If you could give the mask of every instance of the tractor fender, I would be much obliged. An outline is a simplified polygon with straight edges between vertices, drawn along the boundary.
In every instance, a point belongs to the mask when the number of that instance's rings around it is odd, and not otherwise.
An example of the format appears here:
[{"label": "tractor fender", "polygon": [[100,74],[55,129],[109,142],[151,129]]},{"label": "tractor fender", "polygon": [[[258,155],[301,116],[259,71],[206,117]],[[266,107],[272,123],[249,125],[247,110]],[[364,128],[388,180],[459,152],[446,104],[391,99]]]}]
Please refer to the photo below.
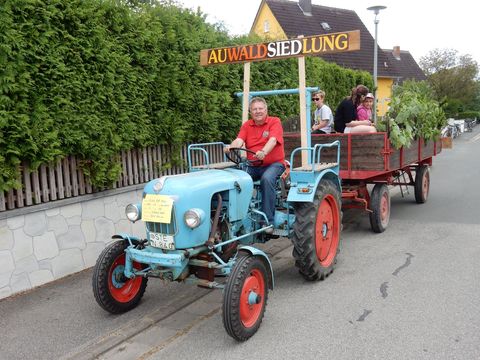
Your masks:
[{"label": "tractor fender", "polygon": [[112,236],[112,239],[122,239],[128,241],[130,245],[138,245],[140,242],[142,240],[135,236],[127,234],[128,233],[122,233],[120,234],[116,234]]},{"label": "tractor fender", "polygon": [[341,182],[340,177],[339,177],[337,172],[336,172],[331,169],[327,169],[322,175],[316,182],[316,188],[317,188],[320,181],[320,180],[324,179],[331,180],[336,186],[340,193],[341,193],[342,189],[341,186]]},{"label": "tractor fender", "polygon": [[269,271],[268,270],[269,278],[269,288],[273,291],[274,283],[273,268],[271,263],[267,255],[261,250],[251,246],[241,246],[240,248],[239,246],[239,251],[243,251],[247,252],[253,256],[257,256],[264,262],[265,266]]},{"label": "tractor fender", "polygon": [[313,202],[315,195],[317,189],[319,184],[322,179],[327,179],[332,181],[336,185],[341,193],[341,182],[337,172],[331,169],[326,169],[319,173],[315,180],[315,184],[311,192],[307,193],[299,193],[292,187],[289,192],[287,200],[289,202]]}]

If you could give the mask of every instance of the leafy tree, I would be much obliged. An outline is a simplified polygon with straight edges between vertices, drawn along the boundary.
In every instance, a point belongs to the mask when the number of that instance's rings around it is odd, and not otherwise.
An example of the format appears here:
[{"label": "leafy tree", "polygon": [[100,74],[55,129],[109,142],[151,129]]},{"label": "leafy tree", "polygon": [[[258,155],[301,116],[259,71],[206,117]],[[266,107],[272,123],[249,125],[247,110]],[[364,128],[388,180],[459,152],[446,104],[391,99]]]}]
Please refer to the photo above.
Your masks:
[{"label": "leafy tree", "polygon": [[477,62],[473,60],[470,55],[459,55],[457,50],[449,49],[436,49],[420,59],[420,65],[427,75],[427,80],[434,91],[437,99],[443,106],[448,116],[455,116],[462,111],[472,110],[478,104],[477,100],[479,96],[479,88],[477,78],[479,71]]}]

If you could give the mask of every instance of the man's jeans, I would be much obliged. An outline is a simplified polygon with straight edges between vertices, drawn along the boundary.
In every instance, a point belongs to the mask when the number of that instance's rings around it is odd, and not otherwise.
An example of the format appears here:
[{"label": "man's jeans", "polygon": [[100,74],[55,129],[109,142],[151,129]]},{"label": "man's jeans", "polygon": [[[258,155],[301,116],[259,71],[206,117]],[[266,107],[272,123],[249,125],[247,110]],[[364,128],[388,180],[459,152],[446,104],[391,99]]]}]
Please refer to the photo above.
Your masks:
[{"label": "man's jeans", "polygon": [[256,167],[248,166],[247,171],[254,181],[260,179],[260,186],[262,197],[262,204],[261,209],[266,215],[269,223],[273,224],[274,218],[275,209],[276,189],[276,182],[280,175],[284,172],[285,168],[283,164],[276,162],[268,166],[260,167]]}]

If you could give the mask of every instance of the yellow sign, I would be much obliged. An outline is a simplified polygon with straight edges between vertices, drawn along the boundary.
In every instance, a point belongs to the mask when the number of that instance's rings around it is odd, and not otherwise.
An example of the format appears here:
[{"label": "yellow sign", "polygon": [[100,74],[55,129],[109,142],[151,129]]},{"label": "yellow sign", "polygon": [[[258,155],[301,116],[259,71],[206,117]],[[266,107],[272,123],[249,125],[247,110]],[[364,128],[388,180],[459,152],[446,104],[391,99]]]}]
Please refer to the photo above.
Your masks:
[{"label": "yellow sign", "polygon": [[250,45],[243,45],[231,47],[202,50],[200,54],[200,65],[204,66],[220,64],[226,64],[244,62],[272,60],[285,58],[327,54],[356,50],[360,50],[360,30],[344,32],[324,34],[295,39],[284,40]]},{"label": "yellow sign", "polygon": [[146,222],[155,222],[169,224],[171,221],[171,216],[173,205],[173,199],[165,195],[161,195],[147,194],[142,202],[142,220]]}]

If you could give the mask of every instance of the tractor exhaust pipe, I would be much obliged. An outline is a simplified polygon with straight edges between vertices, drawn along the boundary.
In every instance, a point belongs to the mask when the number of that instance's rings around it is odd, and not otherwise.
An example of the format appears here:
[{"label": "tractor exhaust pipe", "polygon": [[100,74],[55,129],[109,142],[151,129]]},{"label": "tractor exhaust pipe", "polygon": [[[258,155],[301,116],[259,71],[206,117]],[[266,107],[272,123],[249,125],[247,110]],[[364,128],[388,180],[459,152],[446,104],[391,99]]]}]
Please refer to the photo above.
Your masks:
[{"label": "tractor exhaust pipe", "polygon": [[214,218],[210,235],[208,240],[206,244],[209,248],[212,248],[214,244],[215,240],[215,234],[217,230],[218,224],[219,219],[222,206],[222,198],[220,194],[221,193],[217,193],[217,200],[218,202]]}]

